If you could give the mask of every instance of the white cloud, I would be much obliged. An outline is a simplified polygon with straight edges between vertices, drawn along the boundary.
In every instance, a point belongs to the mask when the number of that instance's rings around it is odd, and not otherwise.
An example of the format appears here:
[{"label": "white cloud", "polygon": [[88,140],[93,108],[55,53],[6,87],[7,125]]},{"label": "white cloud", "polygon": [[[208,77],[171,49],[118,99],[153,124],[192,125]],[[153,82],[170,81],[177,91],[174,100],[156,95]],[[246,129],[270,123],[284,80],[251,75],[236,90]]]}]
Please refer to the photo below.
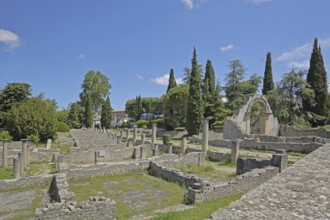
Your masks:
[{"label": "white cloud", "polygon": [[144,79],[142,75],[138,74],[136,75],[138,79],[139,78],[141,80],[143,80]]},{"label": "white cloud", "polygon": [[5,45],[4,50],[8,52],[12,51],[21,45],[21,42],[19,36],[12,32],[7,30],[1,29],[0,30],[0,42],[4,44]]},{"label": "white cloud", "polygon": [[273,1],[271,0],[246,0],[248,3],[257,4],[255,5],[259,4]]},{"label": "white cloud", "polygon": [[308,69],[310,64],[310,61],[308,60],[303,60],[305,61],[298,62],[292,61],[287,64],[288,67],[291,68],[306,69]]},{"label": "white cloud", "polygon": [[82,53],[83,54],[81,54],[77,57],[80,59],[85,59],[86,57],[86,55]]},{"label": "white cloud", "polygon": [[191,10],[195,8],[197,8],[201,5],[199,4],[206,3],[207,0],[181,0],[181,1],[186,7],[186,8]]},{"label": "white cloud", "polygon": [[[160,85],[167,86],[169,81],[169,74],[164,74],[163,76],[157,77],[150,80],[155,84]],[[183,84],[183,80],[180,78],[176,78],[176,83],[179,84]]]},{"label": "white cloud", "polygon": [[220,49],[222,53],[228,52],[229,51],[233,49],[234,49],[235,46],[232,44],[230,44],[224,47],[221,47]]},{"label": "white cloud", "polygon": [[291,51],[282,53],[279,57],[276,58],[277,61],[287,61],[299,58],[304,57],[311,52],[312,46],[310,43],[308,43],[301,46],[295,48]]}]

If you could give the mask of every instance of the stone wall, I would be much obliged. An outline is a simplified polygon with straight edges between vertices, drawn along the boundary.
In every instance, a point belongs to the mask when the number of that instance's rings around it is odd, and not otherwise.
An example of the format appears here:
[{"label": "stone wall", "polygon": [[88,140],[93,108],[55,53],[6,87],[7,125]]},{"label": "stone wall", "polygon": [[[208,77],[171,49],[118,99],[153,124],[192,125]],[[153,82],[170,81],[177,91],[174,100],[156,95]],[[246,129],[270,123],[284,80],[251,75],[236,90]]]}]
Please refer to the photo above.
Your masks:
[{"label": "stone wall", "polygon": [[211,201],[219,199],[223,199],[231,197],[240,194],[245,193],[256,187],[260,185],[274,176],[280,171],[277,167],[267,167],[263,169],[255,169],[247,173],[237,176],[231,181],[225,184],[219,185],[204,185],[199,189],[189,188],[185,195],[186,202],[190,204],[194,203],[198,203]]},{"label": "stone wall", "polygon": [[41,176],[36,176],[24,177],[17,179],[13,179],[1,180],[0,183],[0,188],[3,189],[9,189],[21,187],[26,187],[36,185],[40,185],[48,183],[50,183],[53,177],[53,175],[45,175]]},{"label": "stone wall", "polygon": [[236,174],[238,175],[243,174],[249,172],[254,169],[268,167],[266,166],[271,166],[271,159],[265,158],[246,157],[242,158],[238,158],[237,163],[236,170]]},{"label": "stone wall", "polygon": [[281,126],[280,133],[281,136],[290,137],[309,137],[314,136],[323,138],[328,139],[330,139],[330,131],[327,130],[323,128],[315,129],[305,129],[303,130],[297,129],[293,127],[289,127]]},{"label": "stone wall", "polygon": [[35,216],[35,220],[46,220],[53,219],[74,220],[87,219],[110,220],[108,219],[115,220],[116,218],[116,203],[112,200],[108,198],[100,197],[91,197],[89,200],[78,203],[74,202],[70,203],[56,203],[52,204],[52,203],[48,204],[46,208],[40,208],[36,209]]},{"label": "stone wall", "polygon": [[225,161],[230,161],[231,159],[231,154],[229,153],[225,153],[209,150],[208,153],[209,159],[212,161],[218,161],[216,162]]}]

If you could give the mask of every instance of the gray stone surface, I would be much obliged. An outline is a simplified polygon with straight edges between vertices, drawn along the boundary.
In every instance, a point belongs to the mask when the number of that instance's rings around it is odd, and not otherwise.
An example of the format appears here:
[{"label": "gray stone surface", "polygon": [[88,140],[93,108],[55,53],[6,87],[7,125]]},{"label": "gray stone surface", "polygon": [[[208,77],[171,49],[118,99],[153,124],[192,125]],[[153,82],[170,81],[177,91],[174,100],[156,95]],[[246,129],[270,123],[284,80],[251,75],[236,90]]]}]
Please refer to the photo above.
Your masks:
[{"label": "gray stone surface", "polygon": [[240,200],[235,202],[224,208],[220,209],[216,212],[212,214],[212,219],[330,219],[330,158],[330,145],[326,144],[297,162],[259,187],[245,194]]},{"label": "gray stone surface", "polygon": [[32,204],[32,203],[36,196],[36,192],[33,190],[28,190],[30,191],[16,192],[10,192],[0,193],[0,212],[6,212],[23,209],[29,208]]}]

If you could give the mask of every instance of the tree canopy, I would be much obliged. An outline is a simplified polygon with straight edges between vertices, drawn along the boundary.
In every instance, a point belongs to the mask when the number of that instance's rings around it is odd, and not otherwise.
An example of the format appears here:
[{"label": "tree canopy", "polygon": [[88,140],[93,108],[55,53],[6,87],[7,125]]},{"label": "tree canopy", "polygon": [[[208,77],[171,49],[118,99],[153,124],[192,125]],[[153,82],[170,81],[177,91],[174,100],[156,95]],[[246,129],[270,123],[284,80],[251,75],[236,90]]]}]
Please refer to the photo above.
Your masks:
[{"label": "tree canopy", "polygon": [[112,117],[112,110],[110,102],[110,100],[109,95],[106,100],[104,102],[102,106],[101,115],[101,127],[104,128],[109,129],[111,127]]},{"label": "tree canopy", "polygon": [[174,72],[173,68],[170,70],[169,81],[166,93],[170,91],[169,90],[177,86],[175,77],[174,76]]},{"label": "tree canopy", "polygon": [[267,95],[267,91],[268,92],[274,89],[274,85],[272,71],[272,61],[271,54],[269,51],[266,56],[265,73],[264,71],[263,86],[262,93],[263,95]]}]

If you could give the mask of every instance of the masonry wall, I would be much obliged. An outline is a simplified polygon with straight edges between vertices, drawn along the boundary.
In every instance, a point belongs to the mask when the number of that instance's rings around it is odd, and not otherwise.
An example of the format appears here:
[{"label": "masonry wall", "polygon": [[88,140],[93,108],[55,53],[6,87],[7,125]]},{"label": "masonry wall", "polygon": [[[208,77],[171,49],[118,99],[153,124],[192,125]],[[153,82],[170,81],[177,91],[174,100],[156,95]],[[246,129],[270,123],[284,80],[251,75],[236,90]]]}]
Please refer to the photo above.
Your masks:
[{"label": "masonry wall", "polygon": [[286,127],[282,126],[280,130],[280,132],[281,136],[290,137],[299,137],[314,136],[323,138],[330,139],[330,132],[323,128],[317,129],[309,129],[303,130],[297,129],[293,127]]},{"label": "masonry wall", "polygon": [[26,187],[36,185],[40,185],[48,183],[50,183],[53,177],[53,175],[45,175],[41,176],[38,176],[24,177],[17,179],[13,179],[1,180],[0,183],[0,188],[3,189],[10,189],[20,187]]},{"label": "masonry wall", "polygon": [[52,203],[48,204],[46,208],[38,208],[35,213],[35,220],[47,220],[51,219],[76,220],[87,219],[110,220],[116,220],[116,203],[112,200],[108,198],[100,197],[92,197],[88,200],[80,203],[73,202],[68,204],[64,203],[56,203],[52,204]]},{"label": "masonry wall", "polygon": [[203,186],[202,189],[195,189],[189,188],[185,195],[185,199],[187,203],[198,203],[211,201],[219,199],[223,199],[227,198],[250,191],[252,189],[257,187],[277,174],[280,170],[276,167],[267,167],[263,169],[255,169],[247,173],[238,176],[231,181],[225,184],[219,185]]}]

